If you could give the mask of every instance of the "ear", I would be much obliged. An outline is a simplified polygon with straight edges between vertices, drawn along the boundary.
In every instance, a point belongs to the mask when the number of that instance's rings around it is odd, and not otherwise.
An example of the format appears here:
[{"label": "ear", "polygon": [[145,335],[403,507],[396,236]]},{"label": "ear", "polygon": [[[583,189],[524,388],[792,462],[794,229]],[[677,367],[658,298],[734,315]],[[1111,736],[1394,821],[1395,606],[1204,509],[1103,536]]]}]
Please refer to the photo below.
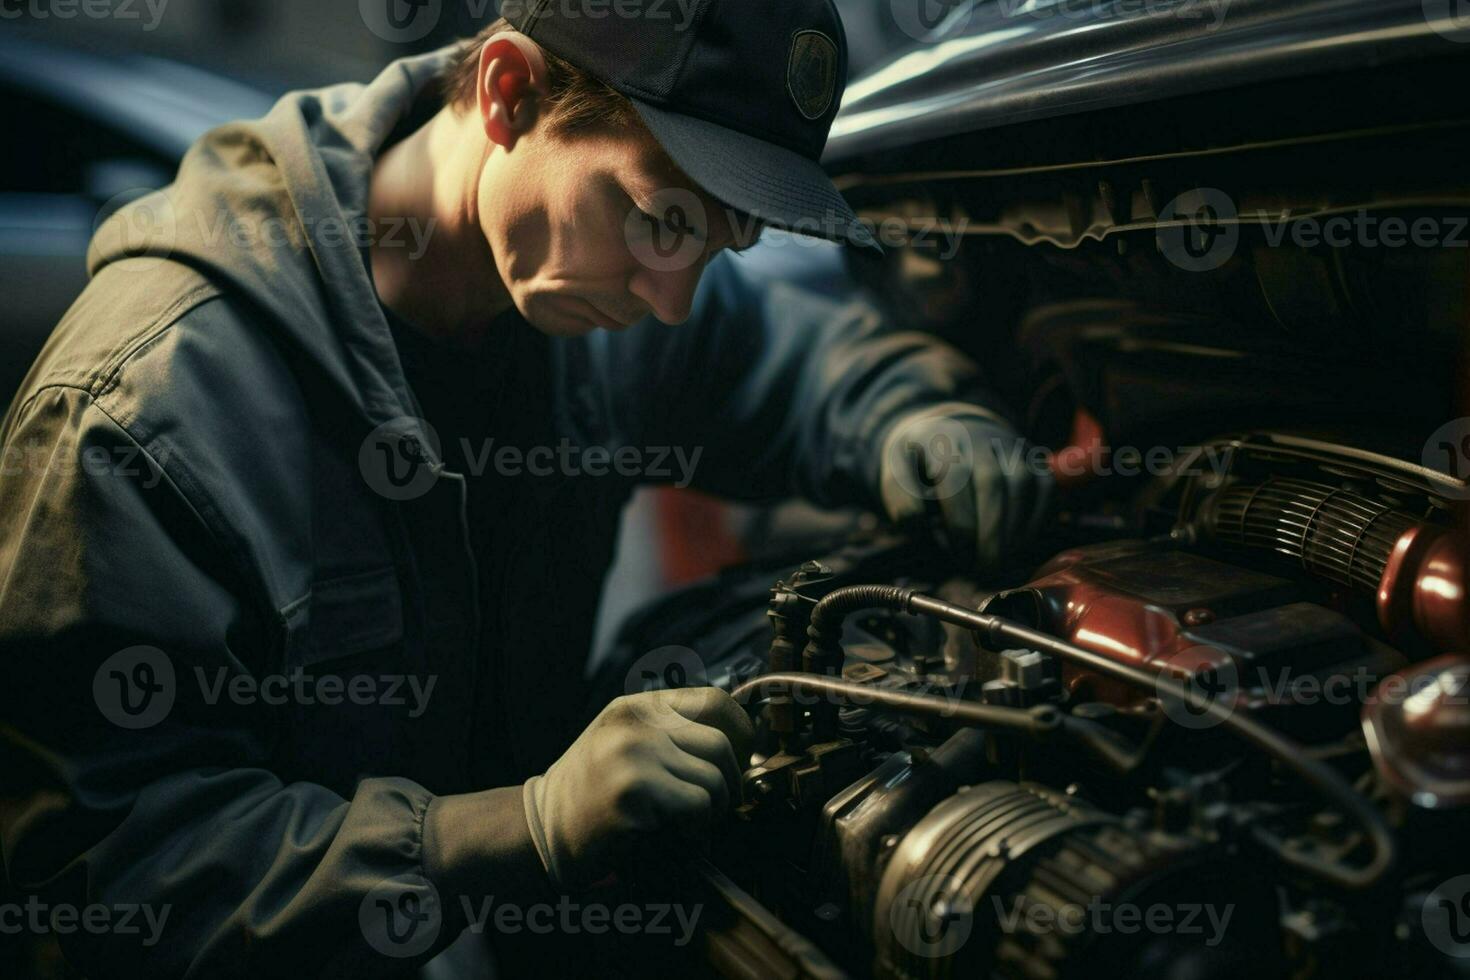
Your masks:
[{"label": "ear", "polygon": [[492,36],[482,48],[478,73],[477,98],[480,117],[488,139],[507,150],[513,149],[519,138],[535,125],[541,101],[547,94],[547,67],[541,48],[533,41],[515,31]]}]

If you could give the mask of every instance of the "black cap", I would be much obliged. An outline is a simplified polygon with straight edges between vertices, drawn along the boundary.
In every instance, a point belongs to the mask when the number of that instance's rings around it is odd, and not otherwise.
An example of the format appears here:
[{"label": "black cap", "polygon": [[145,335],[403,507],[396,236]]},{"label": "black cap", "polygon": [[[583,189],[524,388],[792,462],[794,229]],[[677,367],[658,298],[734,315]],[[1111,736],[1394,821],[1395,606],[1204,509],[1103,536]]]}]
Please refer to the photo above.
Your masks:
[{"label": "black cap", "polygon": [[501,13],[514,28],[629,98],[669,157],[710,195],[775,227],[817,237],[877,248],[871,233],[858,220],[819,163],[845,87],[848,44],[833,0],[503,0]]}]

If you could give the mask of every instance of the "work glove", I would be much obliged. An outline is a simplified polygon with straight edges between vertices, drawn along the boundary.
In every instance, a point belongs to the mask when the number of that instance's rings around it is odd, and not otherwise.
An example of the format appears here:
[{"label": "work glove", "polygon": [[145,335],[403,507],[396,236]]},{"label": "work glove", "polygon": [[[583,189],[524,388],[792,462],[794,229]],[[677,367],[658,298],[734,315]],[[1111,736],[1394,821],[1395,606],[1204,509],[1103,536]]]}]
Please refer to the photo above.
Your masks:
[{"label": "work glove", "polygon": [[903,416],[885,435],[881,456],[880,493],[885,512],[897,525],[920,525],[949,549],[960,553],[981,569],[994,569],[1017,548],[1033,538],[1048,513],[1054,482],[1043,454],[1025,442],[1007,423],[977,406],[961,403],[944,403]]},{"label": "work glove", "polygon": [[532,838],[552,884],[564,891],[581,889],[606,877],[635,848],[652,844],[695,845],[706,837],[711,821],[738,800],[740,780],[752,749],[753,729],[745,710],[725,692],[709,687],[647,692],[620,697],[608,704],[556,763],[523,786],[523,803]]}]

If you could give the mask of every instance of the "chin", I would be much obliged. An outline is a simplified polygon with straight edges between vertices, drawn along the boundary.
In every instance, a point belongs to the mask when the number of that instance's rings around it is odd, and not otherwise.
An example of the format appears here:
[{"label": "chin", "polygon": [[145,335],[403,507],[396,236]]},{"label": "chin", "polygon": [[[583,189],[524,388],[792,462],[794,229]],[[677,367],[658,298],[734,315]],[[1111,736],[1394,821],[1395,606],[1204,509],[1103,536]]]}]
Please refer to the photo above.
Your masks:
[{"label": "chin", "polygon": [[561,293],[535,293],[525,298],[523,302],[518,300],[517,305],[525,319],[543,333],[557,337],[582,337],[604,328],[583,312],[584,305],[572,295]]}]

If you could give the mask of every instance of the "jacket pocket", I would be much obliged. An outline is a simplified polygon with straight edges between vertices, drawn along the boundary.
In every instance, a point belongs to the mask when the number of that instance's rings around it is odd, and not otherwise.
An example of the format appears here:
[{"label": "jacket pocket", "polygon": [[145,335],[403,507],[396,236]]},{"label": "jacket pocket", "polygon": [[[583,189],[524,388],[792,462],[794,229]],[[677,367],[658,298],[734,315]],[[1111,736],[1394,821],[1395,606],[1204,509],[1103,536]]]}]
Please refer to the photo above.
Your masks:
[{"label": "jacket pocket", "polygon": [[403,638],[402,602],[395,568],[389,567],[320,581],[314,584],[308,598],[287,615],[288,635],[287,664],[293,667],[307,667],[397,645]]},{"label": "jacket pocket", "polygon": [[308,594],[284,611],[287,630],[284,674],[291,680],[276,766],[283,779],[316,782],[348,797],[361,779],[376,775],[405,775],[408,756],[403,728],[433,690],[413,685],[405,663],[402,601],[395,569],[386,568],[317,581]]}]

